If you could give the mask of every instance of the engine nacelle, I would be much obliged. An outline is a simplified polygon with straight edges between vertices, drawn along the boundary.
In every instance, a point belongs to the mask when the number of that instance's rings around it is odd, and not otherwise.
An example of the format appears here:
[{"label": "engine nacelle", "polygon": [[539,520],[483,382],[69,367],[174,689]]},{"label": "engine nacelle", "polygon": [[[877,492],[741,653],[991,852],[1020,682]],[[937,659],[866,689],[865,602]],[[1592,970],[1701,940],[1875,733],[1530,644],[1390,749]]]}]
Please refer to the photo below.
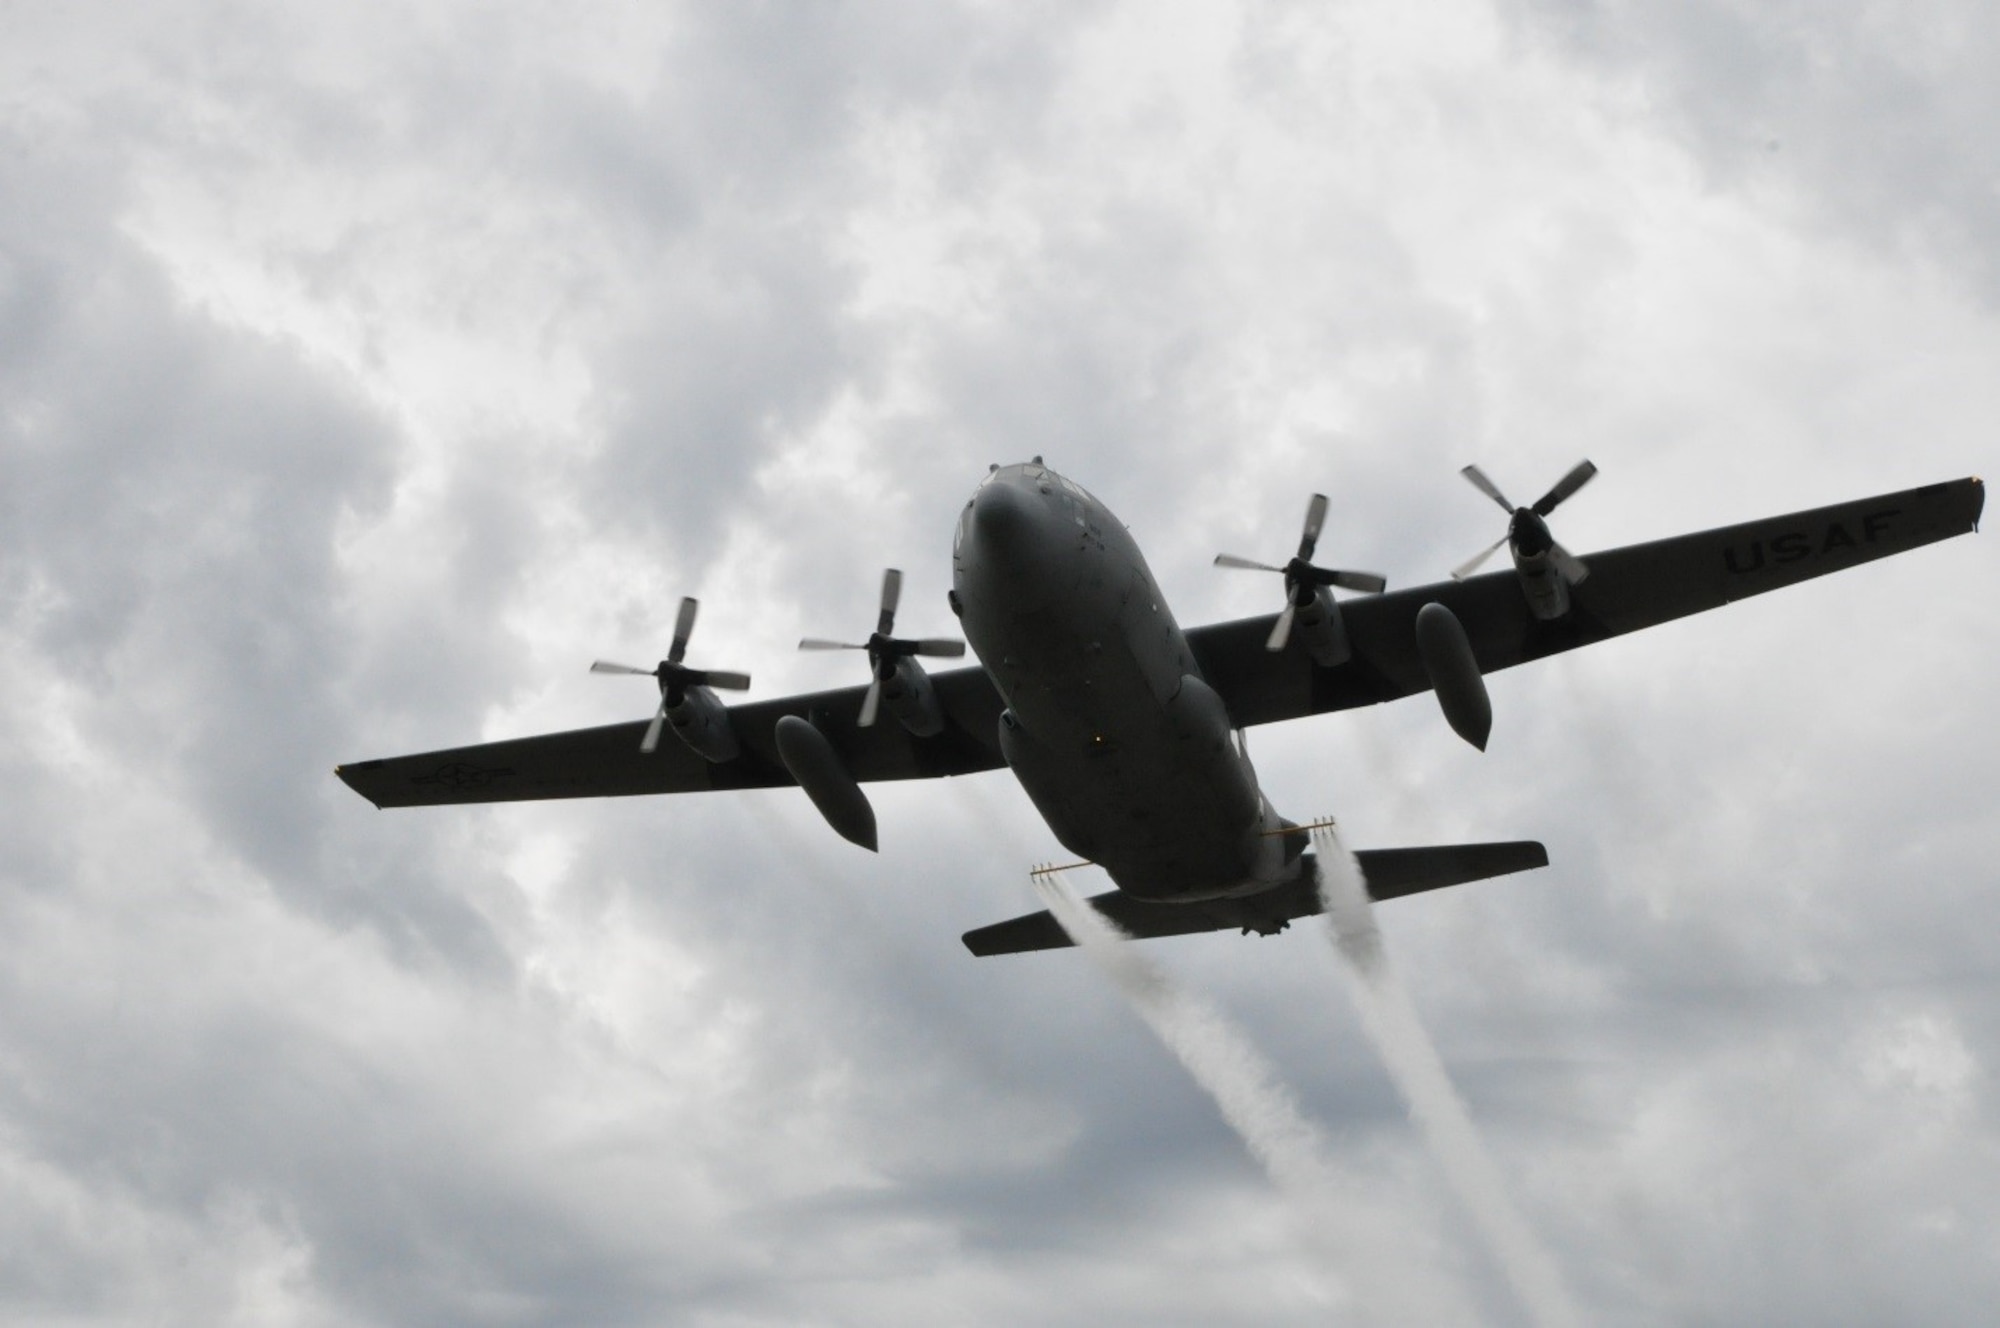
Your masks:
[{"label": "engine nacelle", "polygon": [[902,725],[915,737],[934,737],[944,729],[942,709],[929,675],[911,658],[906,656],[896,660],[893,674],[882,685],[881,697]]},{"label": "engine nacelle", "polygon": [[1532,615],[1539,620],[1552,621],[1564,617],[1571,608],[1571,584],[1562,572],[1554,539],[1543,517],[1531,509],[1521,509],[1514,514],[1509,531],[1510,552],[1518,580]]},{"label": "engine nacelle", "polygon": [[1290,634],[1300,641],[1307,654],[1318,666],[1331,668],[1345,662],[1351,657],[1352,651],[1337,604],[1328,588],[1318,586],[1309,603],[1296,609]]},{"label": "engine nacelle", "polygon": [[1443,605],[1433,601],[1422,606],[1416,616],[1415,631],[1418,652],[1447,721],[1459,736],[1483,751],[1490,734],[1492,718],[1490,700],[1464,628],[1455,615]]},{"label": "engine nacelle", "polygon": [[1515,556],[1515,565],[1517,577],[1532,615],[1539,620],[1552,621],[1562,618],[1569,612],[1571,605],[1570,586],[1546,553],[1530,557]]},{"label": "engine nacelle", "polygon": [[675,734],[693,750],[711,763],[723,763],[734,759],[740,754],[740,746],[725,706],[709,687],[691,686],[685,689],[681,703],[668,707],[666,714],[668,722]]}]

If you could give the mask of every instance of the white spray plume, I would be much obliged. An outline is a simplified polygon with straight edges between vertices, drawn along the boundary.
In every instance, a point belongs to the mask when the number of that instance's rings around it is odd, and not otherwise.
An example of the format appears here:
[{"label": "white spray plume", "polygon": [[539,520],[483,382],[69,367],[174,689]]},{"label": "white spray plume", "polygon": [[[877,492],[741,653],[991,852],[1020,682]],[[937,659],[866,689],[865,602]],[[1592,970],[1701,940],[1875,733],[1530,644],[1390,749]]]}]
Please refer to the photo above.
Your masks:
[{"label": "white spray plume", "polygon": [[1290,1205],[1302,1234],[1329,1258],[1348,1294],[1343,1297],[1362,1322],[1465,1322],[1467,1310],[1456,1286],[1436,1277],[1412,1278],[1402,1270],[1423,1259],[1427,1236],[1393,1230],[1398,1225],[1361,1199],[1332,1163],[1321,1132],[1301,1114],[1295,1100],[1245,1034],[1211,1003],[1177,983],[1100,913],[1078,898],[1057,874],[1036,875],[1035,887],[1055,918],[1088,959],[1104,973],[1217,1106]]},{"label": "white spray plume", "polygon": [[1300,1113],[1290,1093],[1281,1086],[1269,1064],[1215,1006],[1179,985],[1126,939],[1113,923],[1079,899],[1055,873],[1035,876],[1037,890],[1070,937],[1132,1003],[1136,1011],[1217,1102],[1225,1118],[1241,1134],[1254,1157],[1288,1190],[1303,1180],[1319,1186],[1332,1178],[1318,1131]]},{"label": "white spray plume", "polygon": [[1336,947],[1347,961],[1362,1022],[1449,1182],[1531,1317],[1545,1328],[1565,1328],[1582,1322],[1555,1265],[1513,1204],[1405,989],[1388,963],[1360,866],[1330,826],[1313,830],[1323,903]]}]

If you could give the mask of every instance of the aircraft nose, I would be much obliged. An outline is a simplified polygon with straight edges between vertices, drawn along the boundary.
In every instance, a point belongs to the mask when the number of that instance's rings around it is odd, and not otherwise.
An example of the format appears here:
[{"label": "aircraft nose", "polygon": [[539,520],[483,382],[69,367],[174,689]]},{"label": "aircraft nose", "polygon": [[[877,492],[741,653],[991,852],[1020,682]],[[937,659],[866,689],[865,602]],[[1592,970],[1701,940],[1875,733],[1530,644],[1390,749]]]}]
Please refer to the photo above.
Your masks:
[{"label": "aircraft nose", "polygon": [[1067,556],[1074,541],[1065,538],[1066,525],[1045,494],[1032,483],[1003,476],[976,492],[960,570],[966,584],[961,593],[1009,612],[1035,611],[1075,575]]},{"label": "aircraft nose", "polygon": [[974,498],[972,533],[983,552],[1004,561],[1016,561],[1033,551],[1041,514],[1034,497],[1014,485],[1002,482],[990,484],[980,490]]}]

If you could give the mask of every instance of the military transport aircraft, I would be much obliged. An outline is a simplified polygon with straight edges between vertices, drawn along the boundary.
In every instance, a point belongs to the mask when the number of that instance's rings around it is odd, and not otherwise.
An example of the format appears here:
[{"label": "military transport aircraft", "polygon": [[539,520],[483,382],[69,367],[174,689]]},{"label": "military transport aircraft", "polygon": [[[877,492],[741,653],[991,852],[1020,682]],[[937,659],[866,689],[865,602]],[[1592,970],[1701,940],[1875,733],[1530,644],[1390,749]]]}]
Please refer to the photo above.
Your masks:
[{"label": "military transport aircraft", "polygon": [[[1090,902],[1129,934],[1144,938],[1233,928],[1268,935],[1321,908],[1307,830],[1280,816],[1261,790],[1240,737],[1245,727],[1433,692],[1453,730],[1483,750],[1492,719],[1482,675],[1975,530],[1983,505],[1983,482],[1969,478],[1577,557],[1554,541],[1545,518],[1595,473],[1586,460],[1534,504],[1517,508],[1474,466],[1462,473],[1510,514],[1507,535],[1444,582],[1384,594],[1381,577],[1313,565],[1327,500],[1313,495],[1296,555],[1282,567],[1225,555],[1217,563],[1281,573],[1286,597],[1278,614],[1182,630],[1127,530],[1099,500],[1037,459],[993,468],[959,514],[949,600],[980,665],[928,674],[915,660],[963,654],[961,642],[893,636],[901,574],[886,575],[876,630],[864,644],[806,640],[801,647],[865,650],[873,676],[867,685],[726,707],[715,691],[747,689],[749,677],[684,664],[697,604],[683,600],[668,657],[651,670],[599,662],[593,670],[653,676],[661,699],[653,719],[338,766],[338,777],[380,807],[800,786],[841,836],[874,850],[877,828],[862,783],[1011,769],[1061,844],[1106,870],[1117,887]],[[1385,899],[1547,865],[1542,845],[1524,841],[1360,851],[1370,894]],[[1044,911],[974,930],[962,939],[976,956],[1058,947],[1070,940]],[[1502,543],[1511,547],[1512,570],[1471,575]],[[1362,594],[1336,602],[1334,586]]]}]

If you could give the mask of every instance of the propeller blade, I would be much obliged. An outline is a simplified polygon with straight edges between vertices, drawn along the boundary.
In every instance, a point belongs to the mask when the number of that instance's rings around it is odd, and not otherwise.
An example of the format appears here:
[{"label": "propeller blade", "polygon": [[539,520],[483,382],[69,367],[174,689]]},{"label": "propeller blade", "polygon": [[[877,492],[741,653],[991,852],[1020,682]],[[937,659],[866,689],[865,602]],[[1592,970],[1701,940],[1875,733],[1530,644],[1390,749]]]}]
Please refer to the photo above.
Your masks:
[{"label": "propeller blade", "polygon": [[1379,594],[1386,590],[1387,583],[1386,578],[1378,574],[1353,572],[1340,573],[1334,584],[1341,588],[1366,594]]},{"label": "propeller blade", "polygon": [[1315,492],[1310,498],[1297,556],[1304,561],[1311,559],[1324,523],[1328,508],[1328,501],[1325,495]]},{"label": "propeller blade", "polygon": [[902,570],[890,568],[884,570],[876,630],[865,644],[814,638],[801,639],[801,650],[861,650],[867,652],[872,679],[857,718],[859,727],[873,727],[879,714],[882,685],[894,678],[902,660],[914,656],[957,658],[964,655],[967,648],[962,640],[947,638],[897,638],[892,635],[895,616],[899,606],[904,580]]},{"label": "propeller blade", "polygon": [[902,582],[902,573],[897,568],[885,569],[883,581],[877,632],[886,636],[892,631],[895,615],[899,604]]},{"label": "propeller blade", "polygon": [[1277,619],[1266,645],[1267,651],[1275,653],[1283,650],[1288,642],[1296,608],[1288,601]]},{"label": "propeller blade", "polygon": [[1386,579],[1378,574],[1352,571],[1312,568],[1307,577],[1313,584],[1331,586],[1364,593],[1379,593],[1386,588]]},{"label": "propeller blade", "polygon": [[1461,581],[1472,575],[1485,561],[1507,543],[1508,536],[1503,535],[1500,539],[1474,557],[1451,572],[1452,579]]},{"label": "propeller blade", "polygon": [[645,754],[651,754],[656,750],[667,713],[668,706],[664,696],[648,727],[640,745],[640,751]]},{"label": "propeller blade", "polygon": [[750,676],[744,673],[727,671],[702,671],[688,681],[694,684],[718,689],[739,691],[748,690],[751,684]]},{"label": "propeller blade", "polygon": [[1587,566],[1559,544],[1553,544],[1550,550],[1550,556],[1560,575],[1572,587],[1581,583],[1590,574]]},{"label": "propeller blade", "polygon": [[698,601],[691,597],[684,597],[680,604],[668,658],[669,662],[678,664],[683,659],[697,614]]},{"label": "propeller blade", "polygon": [[1466,465],[1460,472],[1465,478],[1483,493],[1496,502],[1502,509],[1511,513],[1514,507],[1491,480],[1487,478],[1477,465]]},{"label": "propeller blade", "polygon": [[1213,565],[1227,568],[1282,573],[1287,569],[1231,554],[1217,554]]},{"label": "propeller blade", "polygon": [[656,676],[656,669],[647,669],[599,660],[592,663],[589,670],[593,673],[606,674]]},{"label": "propeller blade", "polygon": [[1588,460],[1584,460],[1570,471],[1540,499],[1533,506],[1533,511],[1545,518],[1593,477],[1598,469]]}]

